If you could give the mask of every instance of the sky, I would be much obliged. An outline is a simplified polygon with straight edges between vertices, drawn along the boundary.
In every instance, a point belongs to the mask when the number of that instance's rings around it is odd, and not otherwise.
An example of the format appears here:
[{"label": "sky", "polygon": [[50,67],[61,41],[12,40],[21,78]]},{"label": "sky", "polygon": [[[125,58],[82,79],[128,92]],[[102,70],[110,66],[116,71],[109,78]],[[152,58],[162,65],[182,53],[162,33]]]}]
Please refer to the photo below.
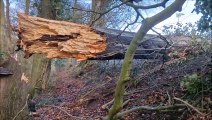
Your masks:
[{"label": "sky", "polygon": [[[159,33],[165,24],[166,26],[171,25],[175,25],[178,21],[179,19],[179,22],[184,24],[188,22],[194,23],[194,22],[198,21],[201,16],[202,15],[197,15],[195,12],[191,13],[194,8],[195,0],[188,0],[184,3],[182,11],[174,14],[169,18],[158,24],[154,27]],[[165,8],[160,7],[158,8],[147,10],[142,10],[142,15],[145,17],[149,17],[163,10]],[[133,32],[137,32],[140,26],[140,24],[138,24],[129,31]],[[91,0],[79,0],[79,2],[86,3],[91,5]],[[141,2],[145,2],[145,4],[153,4],[148,0],[144,0]],[[176,15],[180,13],[180,14],[184,14],[182,16],[178,18]],[[169,5],[175,0],[171,0],[166,4]],[[12,8],[16,6],[12,5],[16,3],[15,2],[12,3],[10,7]],[[152,34],[155,32],[150,31],[147,33]],[[162,0],[158,0],[159,3]],[[22,7],[24,7],[23,5]],[[108,14],[110,14],[109,12]]]},{"label": "sky", "polygon": [[[178,21],[179,20],[180,23],[184,24],[190,22],[190,23],[194,23],[200,19],[201,15],[202,14],[197,15],[196,12],[191,13],[193,10],[195,6],[194,7],[195,1],[196,0],[188,0],[184,3],[183,8],[181,12],[177,12],[174,14],[169,18],[156,25],[154,28],[159,32],[161,32],[161,30],[165,24],[166,26],[171,25],[175,25]],[[165,8],[160,7],[158,8],[157,8],[149,10],[143,10],[142,15],[145,17],[149,17],[163,10]],[[84,0],[80,2],[87,2],[85,3],[91,4],[91,0]],[[134,32],[138,31],[139,27],[140,26],[137,26],[136,29],[129,30],[133,32]],[[143,2],[144,2],[151,4],[149,1],[150,0],[143,0]],[[171,0],[166,4],[169,5],[175,0]],[[177,14],[184,14],[178,19]],[[151,31],[147,32],[150,34],[154,34],[155,33]],[[159,0],[158,0],[159,2],[161,1]]]},{"label": "sky", "polygon": [[[177,14],[182,13],[183,15],[179,18],[179,22],[183,24],[190,22],[190,23],[194,23],[200,19],[201,15],[202,14],[196,14],[196,12],[191,13],[193,10],[195,6],[194,7],[195,1],[196,0],[188,0],[184,3],[183,8],[181,12],[177,12],[171,16],[171,17],[156,25],[155,28],[159,28],[158,29],[159,32],[161,28],[165,25],[175,25],[178,21],[178,19]],[[151,31],[150,32],[151,34]]]}]

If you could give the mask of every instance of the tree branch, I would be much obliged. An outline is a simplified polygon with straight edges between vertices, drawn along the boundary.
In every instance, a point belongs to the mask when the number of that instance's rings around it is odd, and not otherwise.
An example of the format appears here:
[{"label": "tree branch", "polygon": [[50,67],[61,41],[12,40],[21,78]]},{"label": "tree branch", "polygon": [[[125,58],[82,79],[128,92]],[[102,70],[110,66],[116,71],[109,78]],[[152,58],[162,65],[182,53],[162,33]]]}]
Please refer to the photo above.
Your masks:
[{"label": "tree branch", "polygon": [[74,116],[68,113],[68,112],[57,106],[50,105],[46,105],[44,106],[56,108],[65,113],[70,117],[76,120],[81,120],[85,119],[85,118]]},{"label": "tree branch", "polygon": [[128,0],[124,2],[123,2],[120,4],[111,8],[108,10],[102,13],[98,13],[100,14],[96,19],[91,22],[90,26],[93,26],[95,22],[99,20],[102,16],[108,13],[114,9],[119,7],[123,5],[128,2]]},{"label": "tree branch", "polygon": [[135,111],[145,110],[148,111],[156,111],[168,109],[174,109],[183,107],[187,107],[186,106],[185,104],[176,104],[176,105],[162,106],[153,107],[147,106],[141,106],[135,107],[131,109],[129,109],[125,111],[121,112],[116,115],[116,119],[117,118],[124,116],[126,114],[128,114]]},{"label": "tree branch", "polygon": [[183,103],[189,107],[191,108],[198,113],[203,116],[205,116],[205,114],[201,112],[196,108],[187,102],[182,100],[182,99],[176,97],[172,98]]},{"label": "tree branch", "polygon": [[[89,12],[99,14],[104,14],[102,13],[91,10],[85,10],[80,8],[72,7],[70,9],[75,9],[79,11]],[[67,9],[68,11],[69,9],[69,8]]]},{"label": "tree branch", "polygon": [[[161,7],[165,8],[166,6],[165,7],[166,3],[170,0],[164,0],[160,3],[159,3],[147,6],[136,5],[132,3],[128,2],[125,4],[127,5],[134,8],[139,9],[150,9],[154,8]],[[124,0],[120,0],[123,2],[124,2]]]}]

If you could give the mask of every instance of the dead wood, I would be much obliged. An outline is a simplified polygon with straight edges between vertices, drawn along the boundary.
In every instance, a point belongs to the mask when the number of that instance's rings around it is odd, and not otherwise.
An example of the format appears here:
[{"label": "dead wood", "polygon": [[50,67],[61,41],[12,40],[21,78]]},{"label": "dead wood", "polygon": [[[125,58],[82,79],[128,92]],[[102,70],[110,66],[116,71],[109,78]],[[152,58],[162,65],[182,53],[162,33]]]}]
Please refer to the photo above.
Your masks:
[{"label": "dead wood", "polygon": [[[61,21],[50,20],[37,17],[34,17],[18,13],[19,20],[19,24],[18,28],[19,34],[19,40],[17,43],[18,48],[22,48],[26,54],[26,58],[30,57],[33,53],[45,54],[49,58],[75,58],[79,60],[102,60],[119,59],[123,59],[126,51],[131,41],[135,34],[136,33],[130,32],[124,32],[119,30],[100,28],[92,28],[86,25],[78,24],[69,22]],[[161,56],[159,53],[165,49],[166,43],[165,41],[161,40],[158,36],[154,35],[146,35],[144,39],[146,40],[140,44],[134,58],[137,59],[151,59],[160,58]]]},{"label": "dead wood", "polygon": [[49,58],[72,58],[70,57],[76,58],[80,60],[84,60],[93,57],[95,57],[97,53],[99,53],[105,50],[107,45],[106,44],[106,37],[102,35],[96,33],[91,27],[84,25],[73,23],[63,21],[59,21],[49,20],[37,17],[28,16],[24,14],[18,14],[19,20],[19,38],[20,40],[18,45],[28,54],[32,54],[36,53],[45,54]]}]

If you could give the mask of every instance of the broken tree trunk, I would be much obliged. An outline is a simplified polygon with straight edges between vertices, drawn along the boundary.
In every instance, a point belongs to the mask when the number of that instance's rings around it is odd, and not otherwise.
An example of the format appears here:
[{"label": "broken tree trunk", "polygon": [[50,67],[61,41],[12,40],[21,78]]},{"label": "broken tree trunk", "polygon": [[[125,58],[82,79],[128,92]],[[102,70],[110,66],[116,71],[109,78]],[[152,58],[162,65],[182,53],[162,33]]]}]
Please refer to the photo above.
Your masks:
[{"label": "broken tree trunk", "polygon": [[[75,58],[79,60],[88,60],[86,59],[95,60],[123,59],[126,51],[135,33],[129,32],[124,32],[117,30],[109,29],[105,29],[95,28],[95,29],[85,25],[61,21],[50,20],[37,17],[34,17],[23,14],[18,14],[19,20],[19,28],[18,26],[19,34],[19,40],[17,46],[23,49],[26,54],[26,58],[35,53],[44,54],[49,58]],[[158,58],[158,52],[165,48],[166,43],[158,37],[154,35],[148,35],[145,37],[146,41],[140,44],[139,49],[138,49],[134,58],[137,59]]]},{"label": "broken tree trunk", "polygon": [[63,21],[59,21],[49,20],[41,18],[28,16],[24,14],[18,14],[19,20],[19,36],[21,40],[19,45],[20,45],[27,54],[39,53],[46,54],[48,58],[67,58],[71,57],[76,58],[80,60],[84,60],[90,58],[95,57],[97,53],[99,53],[105,50],[107,45],[106,44],[106,37],[102,36],[98,34],[91,28],[85,25],[76,24]]}]

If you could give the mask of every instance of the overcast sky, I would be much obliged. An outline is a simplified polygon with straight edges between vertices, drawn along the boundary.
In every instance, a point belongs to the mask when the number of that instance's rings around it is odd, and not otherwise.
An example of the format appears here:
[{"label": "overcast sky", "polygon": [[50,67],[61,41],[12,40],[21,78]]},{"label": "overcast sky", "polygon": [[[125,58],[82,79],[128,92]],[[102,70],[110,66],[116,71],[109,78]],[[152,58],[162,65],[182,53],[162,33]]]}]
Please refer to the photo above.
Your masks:
[{"label": "overcast sky", "polygon": [[[179,22],[184,24],[189,22],[193,23],[197,21],[198,21],[201,16],[202,15],[197,15],[195,12],[191,13],[194,8],[195,0],[187,0],[183,6],[183,8],[181,12],[180,13],[182,13],[183,15],[179,18]],[[176,14],[179,14],[179,12],[176,13],[174,14],[169,18],[155,26],[156,30],[159,32],[161,32],[162,27],[165,25],[167,26],[168,25],[175,25],[178,21],[178,16],[177,18]],[[149,17],[156,14],[157,13],[163,10],[165,8],[160,7],[158,8],[147,10],[142,10],[142,13],[144,17]],[[81,0],[78,2],[86,3],[91,6],[91,0]],[[140,24],[137,24],[137,26],[131,28],[134,28],[129,31],[136,32],[139,28]],[[142,2],[145,2],[145,4],[153,4],[148,0],[143,0]],[[14,3],[10,6],[11,8],[16,7],[14,4],[18,4],[14,1],[11,3]],[[167,4],[167,6],[171,4],[174,0],[170,0]],[[149,33],[152,33],[150,30]],[[23,7],[25,6],[20,6]],[[159,0],[158,2],[160,2]],[[140,3],[142,4],[144,3]],[[110,14],[109,12],[108,14]]]},{"label": "overcast sky", "polygon": [[[199,20],[201,16],[200,14],[198,15],[197,16],[196,12],[191,13],[195,6],[194,7],[195,1],[196,0],[188,0],[184,3],[183,8],[181,12],[178,12],[174,14],[169,18],[155,26],[156,29],[157,27],[157,31],[159,31],[160,32],[163,26],[166,25],[175,25],[178,21],[178,17],[176,15],[180,13],[184,14],[179,18],[179,22],[184,24],[187,23],[193,23]],[[165,8],[160,7],[158,8],[147,10],[141,10],[143,11],[142,13],[145,17],[149,17],[163,10]],[[89,4],[91,4],[91,0],[84,0],[80,2],[85,2]],[[142,1],[146,3],[144,4],[152,4],[152,3],[148,1],[150,0],[144,0]],[[139,26],[135,27],[138,28],[130,31],[135,32],[139,29],[139,28]],[[166,4],[169,5],[175,0],[171,0]],[[149,33],[152,33],[150,30]],[[158,2],[160,2],[159,0]],[[109,12],[108,14],[110,14]]]},{"label": "overcast sky", "polygon": [[[195,1],[196,0],[188,0],[184,3],[182,11],[180,13],[181,13],[185,14],[183,15],[179,18],[179,22],[184,24],[189,22],[192,23],[193,23],[199,20],[201,16],[200,14],[198,15],[197,16],[196,12],[191,13],[195,6],[194,7]],[[169,18],[155,26],[157,29],[158,27],[158,30],[164,26],[165,25],[175,25],[178,21],[178,16],[177,18],[176,14],[179,14],[179,12],[178,12],[174,14]],[[161,7],[160,9],[162,10]]]}]

